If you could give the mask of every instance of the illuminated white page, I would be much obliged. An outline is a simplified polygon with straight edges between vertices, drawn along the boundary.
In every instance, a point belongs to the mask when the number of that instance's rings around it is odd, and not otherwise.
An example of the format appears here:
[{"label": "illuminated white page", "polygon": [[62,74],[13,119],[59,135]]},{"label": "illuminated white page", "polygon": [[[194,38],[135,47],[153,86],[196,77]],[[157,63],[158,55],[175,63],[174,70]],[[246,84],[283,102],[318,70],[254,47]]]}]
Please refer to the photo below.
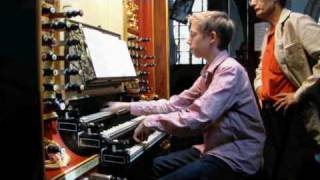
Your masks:
[{"label": "illuminated white page", "polygon": [[91,55],[92,62],[97,78],[110,78],[127,77],[131,77],[136,76],[136,74],[128,49],[126,43],[118,38],[108,34],[95,29],[91,29],[84,27],[83,29],[85,37],[85,40],[88,46],[90,57]]}]

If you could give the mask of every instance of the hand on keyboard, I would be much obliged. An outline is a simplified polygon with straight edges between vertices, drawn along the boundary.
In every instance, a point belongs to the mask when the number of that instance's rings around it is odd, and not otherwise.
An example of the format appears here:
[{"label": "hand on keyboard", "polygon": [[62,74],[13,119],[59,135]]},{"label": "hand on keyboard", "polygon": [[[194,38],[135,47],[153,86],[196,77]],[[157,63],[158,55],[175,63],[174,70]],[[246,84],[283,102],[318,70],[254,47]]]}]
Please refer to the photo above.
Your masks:
[{"label": "hand on keyboard", "polygon": [[134,132],[133,138],[136,142],[141,143],[147,139],[148,137],[153,131],[152,129],[145,126],[144,127],[143,120],[137,127]]},{"label": "hand on keyboard", "polygon": [[126,102],[109,102],[107,103],[108,107],[106,108],[101,109],[101,111],[109,112],[113,113],[117,113],[126,112],[130,111],[130,103]]}]

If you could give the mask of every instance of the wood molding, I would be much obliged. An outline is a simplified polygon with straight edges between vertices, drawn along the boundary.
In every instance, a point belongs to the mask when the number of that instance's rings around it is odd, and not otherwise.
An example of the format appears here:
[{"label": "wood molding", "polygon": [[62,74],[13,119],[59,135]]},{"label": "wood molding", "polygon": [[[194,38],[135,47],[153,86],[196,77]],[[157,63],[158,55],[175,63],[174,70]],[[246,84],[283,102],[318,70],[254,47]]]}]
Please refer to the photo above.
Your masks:
[{"label": "wood molding", "polygon": [[154,50],[156,58],[156,62],[157,64],[156,69],[155,69],[157,73],[155,74],[156,86],[156,94],[158,94],[160,99],[161,98],[168,98],[169,96],[169,33],[168,20],[169,22],[168,11],[168,1],[159,0],[155,0],[153,3],[153,8],[154,18],[153,22],[154,32]]}]

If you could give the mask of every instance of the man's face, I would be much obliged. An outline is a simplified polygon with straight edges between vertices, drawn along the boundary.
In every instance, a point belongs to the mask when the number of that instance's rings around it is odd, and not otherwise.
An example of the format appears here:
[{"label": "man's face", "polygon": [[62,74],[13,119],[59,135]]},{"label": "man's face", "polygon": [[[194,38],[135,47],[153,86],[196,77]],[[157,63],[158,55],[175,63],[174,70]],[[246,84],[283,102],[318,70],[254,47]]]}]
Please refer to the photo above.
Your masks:
[{"label": "man's face", "polygon": [[269,18],[272,14],[275,9],[276,1],[277,0],[251,0],[250,5],[255,11],[257,17],[264,20],[268,20]]},{"label": "man's face", "polygon": [[188,42],[189,45],[192,53],[193,55],[199,58],[201,57],[202,58],[206,57],[207,54],[209,50],[210,40],[209,36],[205,34],[199,30],[199,26],[197,21],[193,21],[191,25],[189,37]]}]

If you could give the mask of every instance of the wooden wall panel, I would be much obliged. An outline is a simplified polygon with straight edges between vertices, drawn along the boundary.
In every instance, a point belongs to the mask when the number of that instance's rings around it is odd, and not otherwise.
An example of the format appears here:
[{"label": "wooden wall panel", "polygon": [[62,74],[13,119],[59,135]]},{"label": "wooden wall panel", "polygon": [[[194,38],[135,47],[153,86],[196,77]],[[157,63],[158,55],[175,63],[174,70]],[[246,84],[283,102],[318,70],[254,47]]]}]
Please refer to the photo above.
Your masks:
[{"label": "wooden wall panel", "polygon": [[161,98],[165,98],[169,97],[169,41],[169,36],[168,31],[169,33],[168,24],[169,19],[168,16],[168,1],[158,0],[154,0],[153,4],[154,14],[154,25],[153,23],[154,29],[154,50],[156,58],[156,61],[157,65],[155,69],[156,73],[155,75],[156,85],[156,92],[159,96]]},{"label": "wooden wall panel", "polygon": [[[138,21],[139,27],[139,35],[140,37],[144,37],[151,38],[151,40],[152,41],[143,43],[143,46],[146,48],[145,53],[150,56],[154,55],[154,40],[153,23],[154,25],[153,18],[153,1],[138,0],[137,4],[139,4],[139,23]],[[149,80],[149,85],[152,89],[151,90],[147,95],[152,98],[156,93],[157,95],[156,89],[153,87],[156,87],[155,71],[155,67],[147,67],[140,69],[150,72],[148,80]],[[147,59],[149,60],[144,60],[143,63],[152,63],[156,61],[153,59]]]}]

